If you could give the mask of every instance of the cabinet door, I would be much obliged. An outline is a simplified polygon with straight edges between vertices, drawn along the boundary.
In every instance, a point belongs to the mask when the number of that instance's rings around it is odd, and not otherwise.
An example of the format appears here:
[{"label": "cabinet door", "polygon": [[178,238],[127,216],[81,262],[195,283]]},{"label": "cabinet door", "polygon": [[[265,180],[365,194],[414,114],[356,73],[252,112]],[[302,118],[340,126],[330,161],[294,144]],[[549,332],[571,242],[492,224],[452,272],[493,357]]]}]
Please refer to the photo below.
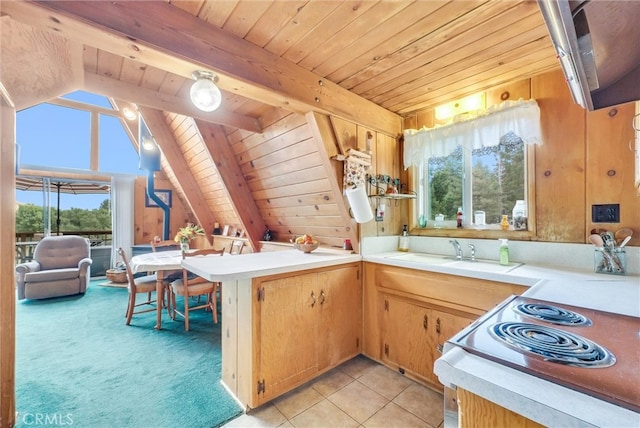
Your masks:
[{"label": "cabinet door", "polygon": [[362,290],[359,278],[359,267],[351,266],[318,273],[318,301],[321,311],[321,316],[316,330],[318,355],[318,365],[320,370],[334,366],[360,353],[362,309]]},{"label": "cabinet door", "polygon": [[[254,290],[254,331],[253,343],[255,347],[253,364],[255,376],[254,402],[259,405],[287,391],[302,381],[310,378],[317,370],[315,326],[318,314],[317,305],[317,274],[313,273],[284,278],[259,282]],[[264,382],[264,389],[259,383]]]},{"label": "cabinet door", "polygon": [[395,364],[401,369],[410,371],[414,375],[429,381],[437,382],[437,378],[433,372],[433,365],[437,355],[434,319],[432,310],[404,300],[388,295],[383,295],[385,302],[385,308],[383,316],[383,362]]},{"label": "cabinet door", "polygon": [[438,311],[434,311],[433,315],[435,318],[435,326],[437,338],[437,344],[436,346],[439,353],[441,353],[443,349],[444,343],[457,333],[473,322],[475,318],[472,314],[466,317]]}]

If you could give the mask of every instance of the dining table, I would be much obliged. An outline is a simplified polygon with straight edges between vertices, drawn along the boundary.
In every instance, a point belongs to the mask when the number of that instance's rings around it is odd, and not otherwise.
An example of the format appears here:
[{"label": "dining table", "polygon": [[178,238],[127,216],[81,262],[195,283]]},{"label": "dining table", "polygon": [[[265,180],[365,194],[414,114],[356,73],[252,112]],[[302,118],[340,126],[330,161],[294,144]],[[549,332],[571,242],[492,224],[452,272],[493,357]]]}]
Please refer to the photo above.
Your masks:
[{"label": "dining table", "polygon": [[156,272],[156,294],[158,302],[157,307],[157,318],[156,329],[161,329],[162,323],[162,311],[163,307],[161,299],[164,293],[164,277],[176,271],[182,271],[182,254],[180,250],[168,250],[170,251],[153,252],[141,254],[131,257],[130,264],[131,269],[134,274],[139,273]]}]

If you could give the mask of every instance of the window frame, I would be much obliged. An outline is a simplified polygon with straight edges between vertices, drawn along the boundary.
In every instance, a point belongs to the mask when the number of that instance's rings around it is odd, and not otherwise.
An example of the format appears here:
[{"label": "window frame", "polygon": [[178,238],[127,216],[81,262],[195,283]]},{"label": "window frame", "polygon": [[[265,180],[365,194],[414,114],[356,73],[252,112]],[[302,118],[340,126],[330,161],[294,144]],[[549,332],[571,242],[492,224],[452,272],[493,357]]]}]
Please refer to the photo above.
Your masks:
[{"label": "window frame", "polygon": [[[535,145],[531,144],[525,144],[525,176],[526,196],[528,212],[528,230],[524,231],[509,230],[505,231],[498,229],[478,229],[467,227],[460,229],[453,227],[438,229],[431,227],[422,228],[418,227],[419,208],[418,198],[412,199],[410,205],[409,214],[410,234],[416,236],[450,237],[459,238],[475,238],[490,239],[507,238],[513,240],[535,240],[537,230],[535,216],[536,211],[535,196]],[[407,170],[409,181],[412,187],[417,192],[419,188],[418,180],[419,176],[418,167],[412,166]],[[473,196],[465,192],[463,198],[465,202],[469,202],[465,199]],[[467,168],[471,169],[471,165],[465,164],[465,177],[468,173]],[[465,223],[469,223],[469,214],[465,212]],[[450,219],[451,220],[455,226],[455,219]],[[463,187],[465,185],[466,177],[463,181]]]}]

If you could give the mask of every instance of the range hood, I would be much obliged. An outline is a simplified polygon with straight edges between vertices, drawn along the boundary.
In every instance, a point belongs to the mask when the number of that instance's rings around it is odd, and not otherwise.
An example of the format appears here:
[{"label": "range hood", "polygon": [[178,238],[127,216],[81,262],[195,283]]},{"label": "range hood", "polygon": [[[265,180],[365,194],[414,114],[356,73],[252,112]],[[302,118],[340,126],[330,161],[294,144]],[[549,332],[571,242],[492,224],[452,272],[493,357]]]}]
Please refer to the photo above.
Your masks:
[{"label": "range hood", "polygon": [[619,104],[640,100],[640,3],[632,1],[583,0],[579,1],[557,0],[537,0],[547,26],[575,102],[588,110],[595,110]]}]

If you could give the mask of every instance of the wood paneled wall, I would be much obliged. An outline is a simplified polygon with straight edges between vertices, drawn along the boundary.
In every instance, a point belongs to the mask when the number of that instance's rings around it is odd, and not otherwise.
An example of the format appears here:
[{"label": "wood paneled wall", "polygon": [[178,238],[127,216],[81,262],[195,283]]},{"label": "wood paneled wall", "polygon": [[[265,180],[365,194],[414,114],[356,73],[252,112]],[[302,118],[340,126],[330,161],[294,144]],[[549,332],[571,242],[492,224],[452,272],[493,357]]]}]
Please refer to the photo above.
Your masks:
[{"label": "wood paneled wall", "polygon": [[[634,152],[628,147],[633,140],[632,120],[635,113],[634,102],[589,113],[574,103],[561,71],[557,70],[490,90],[486,92],[487,105],[491,105],[506,99],[535,98],[541,108],[541,122],[543,133],[543,144],[535,146],[533,168],[535,195],[535,210],[536,233],[524,239],[552,242],[586,243],[592,228],[602,228],[614,231],[625,226],[634,229],[634,236],[628,245],[640,246],[640,198],[636,197],[633,183],[634,165]],[[592,204],[620,204],[620,223],[592,223],[591,218]],[[405,119],[405,128],[433,127],[434,123],[433,109],[418,112]],[[452,236],[461,233],[470,237],[486,238],[481,231],[451,231],[442,232]],[[429,235],[431,231],[425,230],[419,233]]]},{"label": "wood paneled wall", "polygon": [[[162,235],[164,222],[164,211],[158,207],[145,207],[146,183],[146,177],[137,177],[135,183],[134,196],[135,200],[134,205],[134,244],[148,244],[157,235],[163,239]],[[162,172],[157,172],[154,182],[155,189],[167,189],[172,190],[172,206],[170,212],[170,235],[167,239],[173,239],[179,228],[189,222],[193,222],[193,218],[185,209],[179,193],[176,192],[170,181],[163,177]]]},{"label": "wood paneled wall", "polygon": [[536,99],[540,107],[543,136],[543,144],[535,148],[536,221],[538,237],[541,241],[560,242],[585,242],[585,179],[586,173],[585,154],[585,111],[573,102],[566,83],[562,77],[562,73],[558,71],[532,79],[532,98]]},{"label": "wood paneled wall", "polygon": [[[305,116],[273,108],[262,117],[263,133],[256,133],[240,130],[226,130],[228,140],[244,179],[257,205],[265,225],[272,233],[275,241],[288,242],[290,238],[307,233],[312,234],[324,245],[342,247],[344,239],[349,238],[355,223],[346,220],[340,208],[345,203],[341,190],[343,165],[341,161],[323,159],[352,148],[371,151],[373,158],[371,174],[381,174],[396,178],[401,177],[399,144],[395,135],[380,132],[337,117],[328,117],[326,122],[330,124],[329,136],[321,137],[314,135],[313,126]],[[238,228],[238,216],[229,200],[229,189],[224,186],[213,162],[192,119],[166,113],[165,118],[178,147],[174,154],[183,158],[183,164],[195,178],[208,207],[221,227],[227,224]],[[173,169],[163,156],[163,170],[167,172],[167,186],[156,182],[156,188],[168,188],[174,191],[174,206],[171,217],[171,234],[187,221],[195,222],[193,213],[189,209],[178,179],[186,171]],[[135,207],[144,214],[136,214],[136,243],[148,241],[162,231],[162,210],[144,207],[144,182],[140,180],[139,201]],[[386,201],[388,211],[398,215],[386,215],[383,221],[364,225],[371,230],[369,234],[395,234],[400,232],[402,218],[406,218],[407,201]],[[372,197],[371,202],[374,209],[379,200]],[[406,177],[401,180],[406,190]],[[318,142],[317,138],[328,140]]]},{"label": "wood paneled wall", "polygon": [[[634,228],[635,234],[629,245],[640,245],[640,200],[635,195],[633,185],[633,153],[628,147],[633,138],[631,123],[634,112],[634,103],[588,113],[574,103],[560,70],[490,89],[485,93],[488,106],[509,99],[536,99],[540,107],[544,142],[532,150],[530,181],[535,193],[530,195],[530,212],[536,212],[531,222],[536,227],[531,233],[512,238],[554,242],[585,243],[592,228],[599,227],[614,230],[624,227]],[[263,134],[231,129],[227,136],[241,171],[265,223],[277,241],[286,242],[292,237],[306,233],[314,234],[324,245],[341,246],[348,233],[348,226],[341,217],[337,199],[344,196],[332,190],[332,180],[341,180],[341,162],[333,161],[331,171],[326,168],[309,124],[304,116],[273,108],[262,117]],[[219,223],[237,227],[238,217],[229,202],[228,194],[207,154],[196,126],[183,116],[166,115],[185,162],[193,173],[211,211]],[[402,191],[412,192],[411,183],[401,164],[402,148],[398,137],[391,132],[383,133],[337,117],[329,117],[335,135],[336,153],[351,148],[371,151],[373,158],[371,176],[385,175],[401,179]],[[399,235],[403,224],[412,224],[411,201],[371,197],[373,210],[383,202],[386,206],[384,219],[360,225],[360,236]],[[136,242],[146,242],[162,230],[161,209],[145,207],[142,199],[143,216],[136,214]],[[591,220],[591,205],[619,202],[621,210],[621,222],[612,224],[594,224]],[[171,228],[173,234],[183,223],[195,221],[186,204],[181,204],[181,194],[176,191],[173,196],[177,214],[172,213]],[[433,110],[428,109],[405,118],[405,127],[434,126]],[[493,238],[490,232],[466,230],[438,231],[422,230],[418,233],[485,238]],[[168,188],[177,189],[175,171],[168,174]]]},{"label": "wood paneled wall", "polygon": [[333,194],[330,180],[335,180],[333,172],[325,170],[321,156],[305,116],[275,109],[261,119],[264,130],[262,134],[237,131],[229,135],[229,139],[239,165],[267,227],[272,232],[274,240],[286,242],[291,238],[307,233],[314,235],[322,244],[340,246],[347,235],[346,226],[341,217],[336,198],[343,196]]}]

